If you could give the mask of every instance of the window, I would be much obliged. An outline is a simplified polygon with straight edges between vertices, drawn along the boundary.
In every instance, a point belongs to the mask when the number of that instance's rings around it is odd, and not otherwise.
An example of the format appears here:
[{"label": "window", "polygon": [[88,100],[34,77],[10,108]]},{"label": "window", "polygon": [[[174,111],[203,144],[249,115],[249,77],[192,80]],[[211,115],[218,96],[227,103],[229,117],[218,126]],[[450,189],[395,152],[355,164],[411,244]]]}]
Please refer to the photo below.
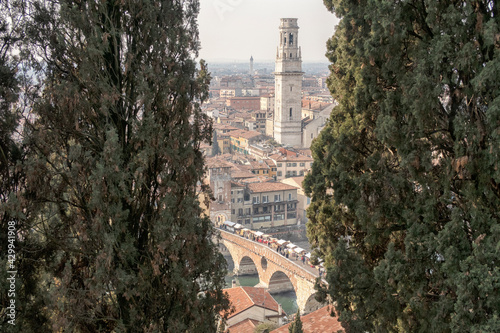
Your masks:
[{"label": "window", "polygon": [[292,58],[292,53],[290,53],[290,58]]},{"label": "window", "polygon": [[311,139],[313,139],[313,133],[311,133]]},{"label": "window", "polygon": [[259,214],[259,209],[258,208],[254,208],[254,214]]},{"label": "window", "polygon": [[288,195],[288,201],[291,201],[292,199],[292,195],[290,192]]},{"label": "window", "polygon": [[275,213],[274,218],[275,221],[284,220],[284,214],[276,214]]},{"label": "window", "polygon": [[218,200],[219,202],[223,202],[223,195],[221,194],[218,195]]},{"label": "window", "polygon": [[231,200],[232,203],[235,203],[235,199],[233,197]]},{"label": "window", "polygon": [[292,91],[293,86],[290,86],[290,91]]},{"label": "window", "polygon": [[305,163],[300,163],[300,167],[305,167]]},{"label": "window", "polygon": [[263,213],[267,213],[268,211],[268,207],[263,207],[262,211]]},{"label": "window", "polygon": [[253,204],[258,204],[259,202],[259,197],[255,196],[253,198]]},{"label": "window", "polygon": [[232,213],[234,216],[235,213],[235,209],[232,209]]},{"label": "window", "polygon": [[287,167],[291,167],[291,163],[287,163]]},{"label": "window", "polygon": [[250,219],[245,219],[245,224],[250,224],[250,222],[251,224]]},{"label": "window", "polygon": [[290,33],[289,36],[289,45],[293,45],[294,40],[294,36],[293,33]]},{"label": "window", "polygon": [[296,212],[291,212],[287,214],[287,219],[295,219],[296,217]]},{"label": "window", "polygon": [[238,198],[237,201],[238,203],[243,202],[243,199],[242,198]]},{"label": "window", "polygon": [[266,195],[264,196],[262,196],[262,201],[263,203],[267,203],[268,201],[268,196]]},{"label": "window", "polygon": [[291,120],[292,118],[292,108],[290,108],[289,112],[289,116]]},{"label": "window", "polygon": [[246,215],[251,215],[251,208],[247,208],[246,211]]},{"label": "window", "polygon": [[282,165],[282,163],[277,163],[277,167],[281,167]]},{"label": "window", "polygon": [[279,194],[280,195],[275,195],[274,197],[274,201],[277,202],[281,201],[281,195]]},{"label": "window", "polygon": [[238,215],[241,216],[243,215],[243,210],[244,209],[240,208],[238,210]]},{"label": "window", "polygon": [[292,167],[296,167],[297,165],[297,163],[293,163],[292,166]]},{"label": "window", "polygon": [[277,174],[278,177],[281,177],[282,176],[282,172],[280,171],[278,171]]}]

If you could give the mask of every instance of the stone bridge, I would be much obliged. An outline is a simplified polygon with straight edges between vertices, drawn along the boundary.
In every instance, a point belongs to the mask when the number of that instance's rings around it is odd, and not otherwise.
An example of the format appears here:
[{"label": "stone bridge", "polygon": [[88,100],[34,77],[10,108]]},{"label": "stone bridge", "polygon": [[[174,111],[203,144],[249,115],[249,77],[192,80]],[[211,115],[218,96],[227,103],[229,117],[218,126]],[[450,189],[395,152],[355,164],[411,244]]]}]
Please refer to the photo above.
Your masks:
[{"label": "stone bridge", "polygon": [[223,246],[231,256],[235,265],[234,272],[238,275],[258,274],[260,283],[259,286],[267,288],[271,294],[292,290],[296,292],[298,306],[302,314],[306,314],[322,307],[323,305],[316,301],[314,296],[315,292],[314,285],[318,276],[310,272],[294,262],[284,257],[264,244],[253,241],[220,229],[221,239],[219,244]]}]

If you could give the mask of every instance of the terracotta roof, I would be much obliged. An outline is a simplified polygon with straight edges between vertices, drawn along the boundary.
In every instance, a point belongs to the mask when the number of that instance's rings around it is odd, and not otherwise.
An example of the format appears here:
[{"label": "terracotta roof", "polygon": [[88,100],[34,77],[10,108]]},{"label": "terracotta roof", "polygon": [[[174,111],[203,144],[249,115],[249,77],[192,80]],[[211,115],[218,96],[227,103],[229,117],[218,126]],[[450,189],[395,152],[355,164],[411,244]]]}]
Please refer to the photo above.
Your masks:
[{"label": "terracotta roof", "polygon": [[250,319],[246,319],[230,327],[226,332],[229,333],[254,333],[255,327],[261,322],[254,320]]},{"label": "terracotta roof", "polygon": [[241,179],[240,182],[243,183],[259,183],[266,182],[270,180],[271,180],[271,178],[267,176],[262,175],[260,176],[255,176],[254,174],[254,177],[250,178]]},{"label": "terracotta roof", "polygon": [[232,167],[232,163],[231,163],[219,158],[206,158],[205,162],[206,162],[207,167],[210,168]]},{"label": "terracotta roof", "polygon": [[276,167],[276,163],[273,160],[269,159],[265,159],[264,162],[270,167]]},{"label": "terracotta roof", "polygon": [[[302,188],[302,182],[303,182],[305,177],[304,176],[300,176],[298,177],[290,177],[283,180],[281,181],[283,182],[290,185],[294,186],[298,188]],[[293,184],[290,184],[291,183]]]},{"label": "terracotta roof", "polygon": [[[309,333],[335,333],[339,330],[344,331],[340,323],[337,319],[337,317],[330,316],[330,306],[326,306],[322,308],[304,316],[301,316],[303,331]],[[275,330],[271,331],[271,333],[289,333],[288,328],[291,323],[290,323]]]},{"label": "terracotta roof", "polygon": [[231,305],[235,311],[227,318],[231,318],[240,313],[253,306],[257,306],[265,308],[274,311],[278,313],[279,309],[279,305],[271,295],[264,288],[246,287],[236,287],[223,290],[228,294]]},{"label": "terracotta roof", "polygon": [[255,177],[255,174],[252,173],[247,171],[242,170],[234,171],[234,169],[231,173],[231,177],[234,179],[252,178]]},{"label": "terracotta roof", "polygon": [[252,169],[269,169],[269,165],[268,167],[267,163],[256,161],[251,161],[250,164],[252,167]]},{"label": "terracotta roof", "polygon": [[279,191],[286,190],[296,190],[297,188],[293,186],[281,183],[275,182],[266,182],[264,183],[256,183],[248,184],[248,188],[254,193],[265,192]]},{"label": "terracotta roof", "polygon": [[262,134],[262,133],[255,131],[238,130],[234,130],[234,131],[227,132],[230,133],[228,134],[234,137],[242,137],[248,139],[249,139],[263,135]]}]

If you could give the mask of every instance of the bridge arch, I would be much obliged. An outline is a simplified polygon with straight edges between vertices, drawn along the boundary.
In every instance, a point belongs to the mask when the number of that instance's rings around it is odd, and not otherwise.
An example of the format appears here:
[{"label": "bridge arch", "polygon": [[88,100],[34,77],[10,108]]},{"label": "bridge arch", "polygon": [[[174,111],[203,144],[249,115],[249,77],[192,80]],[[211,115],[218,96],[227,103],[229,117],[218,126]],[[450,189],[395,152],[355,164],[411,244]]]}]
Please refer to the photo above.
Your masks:
[{"label": "bridge arch", "polygon": [[288,276],[288,275],[283,272],[278,270],[273,273],[269,280],[268,284],[268,288],[270,293],[278,293],[282,292],[293,291],[295,292],[295,288],[291,280]]},{"label": "bridge arch", "polygon": [[310,295],[308,299],[306,301],[304,309],[304,313],[309,313],[317,310],[323,307],[324,305],[316,300],[316,294],[318,293],[313,293],[315,294]]},{"label": "bridge arch", "polygon": [[243,256],[240,260],[238,267],[238,271],[235,271],[235,274],[240,275],[250,275],[259,274],[258,270],[257,265],[251,257],[247,256]]},{"label": "bridge arch", "polygon": [[317,278],[317,274],[312,273],[296,263],[284,257],[266,245],[250,240],[229,232],[220,230],[221,237],[220,242],[222,242],[230,253],[235,264],[235,272],[239,272],[241,267],[246,268],[250,267],[248,259],[243,260],[244,256],[250,258],[255,266],[259,277],[259,286],[269,288],[271,293],[278,288],[287,288],[294,291],[297,297],[297,304],[302,314],[306,314],[311,311],[306,311],[317,307],[314,303],[315,299],[310,296],[316,293],[314,286]]}]

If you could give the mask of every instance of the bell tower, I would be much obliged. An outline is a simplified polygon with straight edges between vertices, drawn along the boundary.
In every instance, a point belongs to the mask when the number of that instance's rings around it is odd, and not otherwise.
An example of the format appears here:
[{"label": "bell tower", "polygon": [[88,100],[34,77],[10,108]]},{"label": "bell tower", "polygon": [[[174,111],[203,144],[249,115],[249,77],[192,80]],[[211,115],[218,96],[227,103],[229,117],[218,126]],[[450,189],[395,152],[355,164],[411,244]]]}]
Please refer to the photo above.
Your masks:
[{"label": "bell tower", "polygon": [[288,144],[295,147],[300,147],[302,143],[301,122],[301,100],[302,80],[303,74],[302,69],[301,50],[298,44],[298,31],[297,18],[281,18],[279,27],[280,39],[279,45],[277,49],[275,67],[275,102],[274,125],[274,137],[277,142],[284,144]]}]

